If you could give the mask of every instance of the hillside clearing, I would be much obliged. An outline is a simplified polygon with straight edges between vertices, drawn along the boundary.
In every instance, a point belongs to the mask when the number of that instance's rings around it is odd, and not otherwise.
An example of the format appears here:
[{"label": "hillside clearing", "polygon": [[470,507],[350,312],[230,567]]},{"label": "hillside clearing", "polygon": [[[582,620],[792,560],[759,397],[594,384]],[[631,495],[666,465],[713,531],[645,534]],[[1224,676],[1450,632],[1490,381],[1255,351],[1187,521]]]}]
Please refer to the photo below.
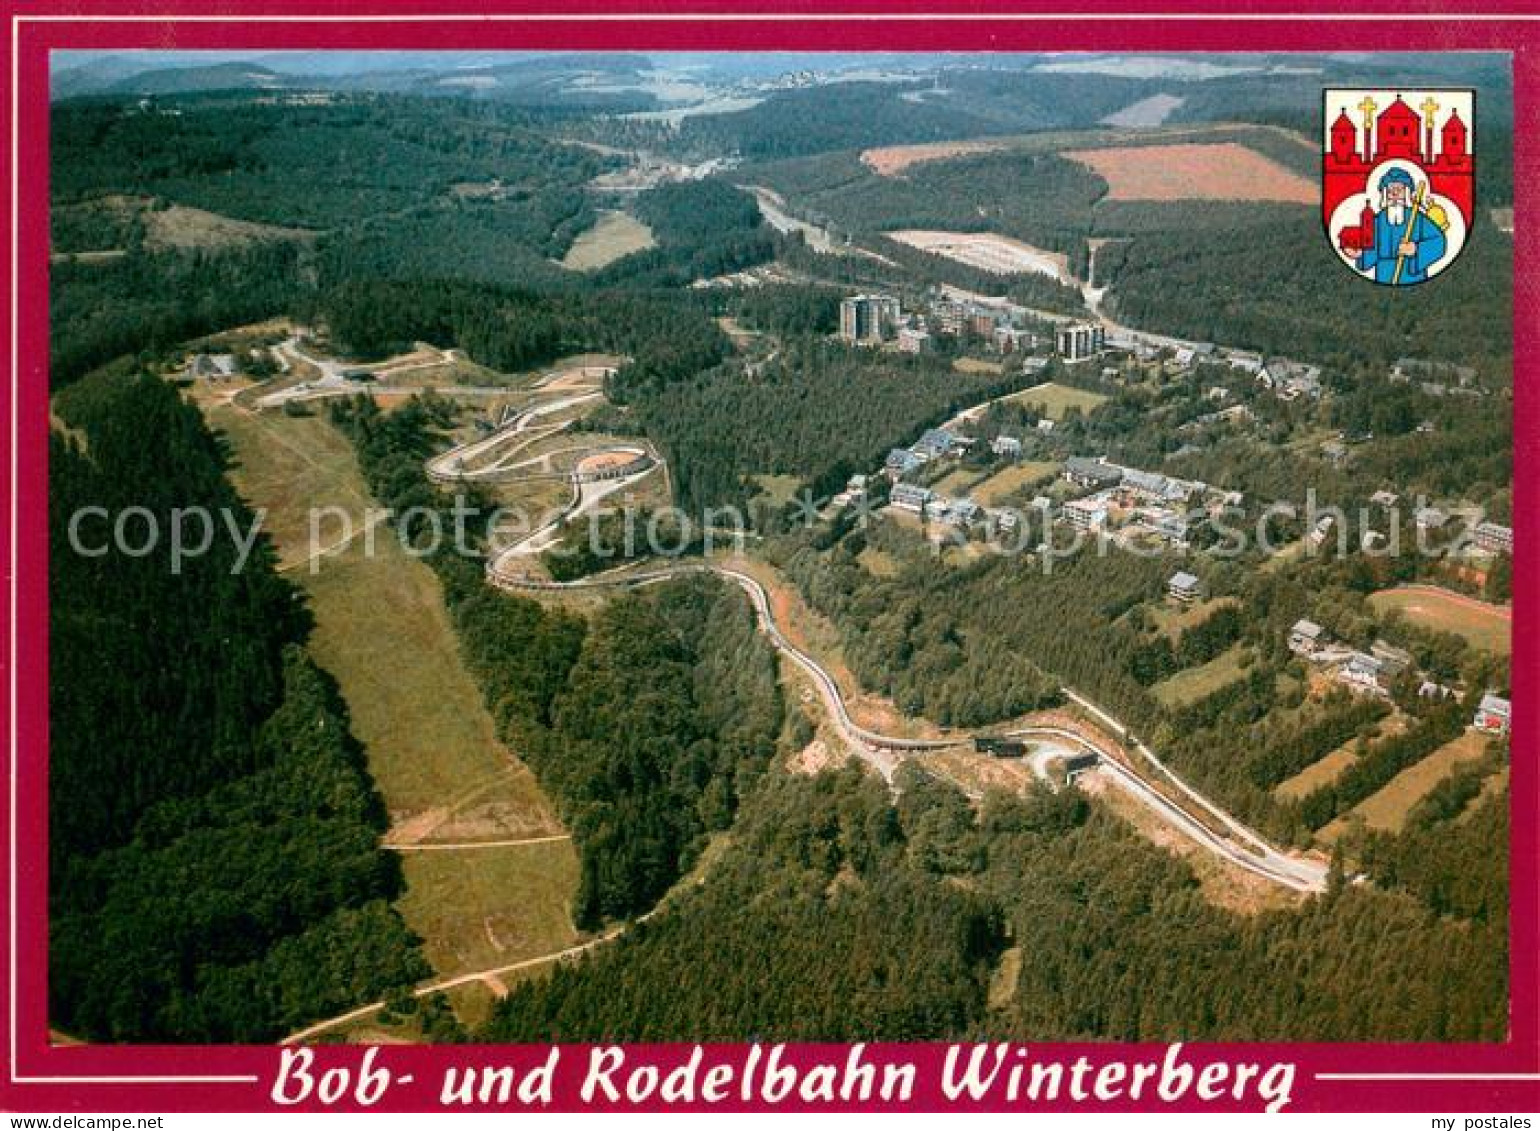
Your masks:
[{"label": "hillside clearing", "polygon": [[656,246],[651,229],[627,213],[619,211],[601,212],[595,225],[581,233],[572,244],[560,264],[570,270],[583,271],[595,270],[633,253]]},{"label": "hillside clearing", "polygon": [[1055,421],[1061,421],[1072,407],[1087,414],[1110,399],[1104,395],[1052,382],[1046,382],[1001,399],[1026,406]]},{"label": "hillside clearing", "polygon": [[1511,612],[1507,609],[1458,594],[1425,587],[1398,587],[1377,592],[1368,598],[1377,614],[1397,610],[1411,622],[1425,628],[1454,633],[1464,638],[1474,647],[1502,656],[1510,655],[1512,630]]},{"label": "hillside clearing", "polygon": [[1303,177],[1247,147],[1233,142],[1220,142],[1065,150],[1062,155],[1088,167],[1108,183],[1107,201],[1252,200],[1304,204],[1315,204],[1319,188]]}]

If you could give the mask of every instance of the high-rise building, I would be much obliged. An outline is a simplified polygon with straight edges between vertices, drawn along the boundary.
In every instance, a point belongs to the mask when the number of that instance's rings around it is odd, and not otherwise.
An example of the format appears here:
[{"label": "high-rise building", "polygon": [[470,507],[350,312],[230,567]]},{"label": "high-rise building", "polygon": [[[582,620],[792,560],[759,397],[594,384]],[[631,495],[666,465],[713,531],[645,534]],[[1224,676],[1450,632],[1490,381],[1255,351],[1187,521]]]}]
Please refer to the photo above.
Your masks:
[{"label": "high-rise building", "polygon": [[875,344],[890,338],[899,323],[900,307],[897,299],[887,295],[858,295],[842,300],[840,315],[840,336],[847,341],[860,344]]},{"label": "high-rise building", "polygon": [[1060,327],[1057,333],[1057,351],[1067,361],[1076,361],[1090,358],[1102,352],[1105,347],[1105,330],[1102,325],[1095,323],[1078,323]]}]

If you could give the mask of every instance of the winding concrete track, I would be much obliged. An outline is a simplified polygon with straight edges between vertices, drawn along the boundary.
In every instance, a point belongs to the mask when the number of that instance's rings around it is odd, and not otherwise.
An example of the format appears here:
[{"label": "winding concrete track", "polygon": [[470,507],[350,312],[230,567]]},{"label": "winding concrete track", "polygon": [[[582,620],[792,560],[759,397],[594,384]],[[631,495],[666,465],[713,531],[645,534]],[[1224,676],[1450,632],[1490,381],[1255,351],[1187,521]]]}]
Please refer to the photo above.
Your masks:
[{"label": "winding concrete track", "polygon": [[[586,485],[573,477],[574,499],[555,520],[493,556],[486,566],[487,581],[497,588],[513,591],[558,591],[641,588],[692,574],[714,574],[736,583],[750,599],[759,626],[771,643],[809,678],[835,727],[852,750],[891,783],[901,756],[954,748],[972,741],[971,732],[928,738],[887,735],[863,726],[854,719],[836,680],[821,663],[793,643],[775,620],[769,593],[757,578],[728,564],[703,561],[640,569],[627,568],[570,582],[539,580],[509,568],[518,557],[535,553],[563,523],[592,507],[601,498],[666,465],[659,459],[641,472]],[[1049,767],[1076,750],[1093,755],[1110,781],[1189,839],[1240,869],[1302,894],[1325,891],[1327,869],[1322,863],[1285,854],[1196,791],[1171,770],[1118,719],[1081,694],[1065,686],[1063,694],[1140,755],[1181,794],[1223,828],[1222,833],[1165,794],[1116,755],[1091,727],[1081,730],[1056,724],[1028,725],[1004,733],[1035,744],[1027,762],[1035,778],[1049,780]],[[426,467],[435,482],[457,482],[478,477],[463,464],[534,428],[537,419],[603,394],[586,393],[531,407],[517,414],[493,434],[433,457]],[[622,936],[629,927],[624,923],[583,943],[495,968],[465,973],[413,989],[416,998],[577,956]],[[282,1045],[304,1042],[346,1024],[366,1018],[385,1008],[383,999],[314,1024],[283,1039]],[[486,847],[458,845],[386,845],[401,851]],[[584,486],[608,487],[602,494],[584,498]],[[659,911],[662,904],[633,922],[643,923]],[[536,843],[555,838],[536,838],[519,843]]]},{"label": "winding concrete track", "polygon": [[[849,747],[890,784],[902,755],[956,747],[972,740],[968,731],[928,739],[884,734],[857,723],[836,680],[822,664],[791,641],[775,620],[769,594],[760,580],[729,564],[705,561],[617,571],[568,582],[536,580],[518,568],[520,560],[551,546],[564,523],[593,508],[604,496],[625,488],[663,464],[659,461],[642,471],[589,485],[574,480],[573,499],[566,509],[536,531],[491,556],[486,568],[488,583],[507,590],[548,591],[643,587],[693,573],[712,573],[736,583],[751,600],[759,627],[773,645],[809,678],[828,715]],[[1095,755],[1113,782],[1183,834],[1238,867],[1296,891],[1315,892],[1325,889],[1326,867],[1318,861],[1288,855],[1200,794],[1168,767],[1118,719],[1074,689],[1064,687],[1062,693],[1134,751],[1181,796],[1175,801],[1116,755],[1091,727],[1078,731],[1056,726],[1031,727],[1012,732],[1011,736],[1066,743]],[[583,394],[523,410],[494,436],[459,447],[429,462],[443,473],[452,466],[462,475],[465,452],[484,453],[490,444],[529,429],[533,420],[601,394]],[[1042,762],[1033,762],[1034,773],[1044,778]],[[1193,809],[1177,803],[1183,797]]]}]

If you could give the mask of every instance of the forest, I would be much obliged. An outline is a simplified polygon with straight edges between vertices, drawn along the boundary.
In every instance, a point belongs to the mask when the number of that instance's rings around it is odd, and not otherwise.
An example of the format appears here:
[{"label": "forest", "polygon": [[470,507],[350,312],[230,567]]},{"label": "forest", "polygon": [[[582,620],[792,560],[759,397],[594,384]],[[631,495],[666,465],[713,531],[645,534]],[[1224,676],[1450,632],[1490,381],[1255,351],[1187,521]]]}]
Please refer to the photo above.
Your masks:
[{"label": "forest", "polygon": [[961,407],[1020,388],[1024,377],[957,373],[943,359],[876,353],[804,337],[786,342],[778,357],[758,368],[752,377],[735,364],[707,371],[696,377],[664,384],[635,399],[645,429],[671,461],[678,504],[691,514],[711,506],[745,505],[754,492],[746,477],[763,473],[794,475],[805,481],[818,499],[839,489],[849,475],[879,466],[889,447],[912,442],[925,427],[941,423]]},{"label": "forest", "polygon": [[165,548],[138,557],[115,547],[97,556],[75,553],[68,542],[71,517],[84,507],[140,507],[166,530],[174,508],[206,507],[248,529],[253,517],[226,482],[221,446],[171,386],[126,367],[78,382],[56,399],[56,411],[79,438],[50,435],[50,1011],[53,1024],[82,1037],[120,1041],[264,1041],[430,972],[412,936],[389,903],[402,888],[398,862],[377,847],[386,818],[334,686],[303,650],[310,619],[295,590],[273,572],[273,553],[263,540],[242,568],[228,539],[173,569]]},{"label": "forest", "polygon": [[[1245,514],[1311,487],[1350,512],[1341,525],[1355,546],[1372,492],[1394,487],[1404,528],[1417,491],[1512,515],[1511,241],[1481,217],[1462,261],[1415,293],[1377,296],[1332,262],[1310,208],[1236,202],[1201,209],[1103,200],[1105,183],[1046,144],[875,175],[854,152],[865,145],[1091,125],[1149,84],[980,70],[946,71],[969,114],[919,84],[848,83],[775,93],[750,109],[663,125],[505,101],[338,93],[317,104],[213,94],[148,105],[87,99],[55,107],[51,370],[62,431],[50,437],[51,1015],[61,1029],[92,1040],[269,1041],[319,1016],[401,992],[430,971],[392,905],[403,883],[396,858],[377,849],[386,820],[334,684],[305,652],[310,617],[263,542],[240,571],[227,544],[173,576],[164,558],[71,553],[63,519],[81,506],[212,507],[252,520],[225,480],[223,448],[170,386],[139,372],[200,335],[280,314],[323,327],[343,355],[374,360],[427,340],[509,374],[598,349],[624,356],[603,421],[646,433],[668,459],[678,504],[690,512],[731,503],[763,514],[764,554],[834,626],[844,659],[863,687],[945,727],[985,727],[1082,691],[1121,717],[1197,788],[1274,839],[1300,846],[1461,730],[1483,688],[1508,689],[1508,662],[1369,606],[1370,592],[1409,579],[1476,588],[1441,562],[1332,553],[1264,571],[1257,558],[943,555],[895,521],[793,526],[760,477],[782,476],[822,498],[960,408],[1022,387],[1027,377],[955,372],[949,358],[851,349],[827,340],[842,292],[875,284],[906,296],[942,281],[1078,314],[1079,291],[1041,276],[996,277],[885,239],[898,226],[1003,231],[1088,268],[1087,238],[1111,234],[1096,263],[1120,320],[1324,364],[1325,402],[1286,404],[1218,366],[1137,381],[1050,366],[1045,376],[1110,398],[1037,433],[1037,410],[998,405],[974,431],[1026,436],[1028,459],[1099,455],[1245,492]],[[796,776],[777,757],[812,740],[812,725],[778,684],[776,655],[737,588],[700,575],[573,609],[491,590],[477,558],[441,552],[428,558],[500,737],[530,763],[573,835],[581,872],[572,917],[586,931],[630,920],[624,940],[511,990],[483,1039],[934,1038],[1497,1040],[1506,1027],[1508,813],[1500,743],[1441,782],[1393,833],[1345,820],[1329,893],[1295,907],[1242,914],[1216,906],[1190,867],[1075,790],[971,801],[915,760],[899,771],[897,795],[852,769]],[[555,263],[597,213],[584,187],[617,160],[572,140],[626,137],[672,153],[746,158],[725,177],[660,184],[625,200],[658,244],[583,275]],[[428,394],[386,412],[365,396],[331,408],[381,506],[447,513],[452,503],[421,471],[457,420],[453,402]],[[1388,704],[1307,691],[1308,672],[1284,642],[1303,615],[1355,648],[1383,637],[1470,694],[1441,705],[1398,683]],[[242,246],[168,247],[160,224],[169,203],[306,231]],[[770,229],[737,181],[774,185],[802,215],[891,260],[822,255]],[[1476,390],[1447,397],[1387,378],[1389,362],[1408,354],[1475,365]],[[1170,632],[1156,613],[1173,570],[1194,568],[1215,605]],[[1276,787],[1339,746],[1356,758],[1337,780],[1290,800]],[[1170,678],[1230,657],[1235,676],[1187,700],[1162,695]],[[730,290],[688,284],[772,261],[797,283]],[[1254,414],[1244,429],[1203,421],[1215,383]],[[1240,126],[1243,142],[1287,163],[1298,145]],[[546,561],[564,579],[615,564],[581,553]],[[1374,434],[1338,464],[1316,454],[1336,434]],[[734,351],[720,316],[774,339]],[[1211,89],[1194,83],[1193,120],[1225,116]],[[1512,593],[1505,558],[1484,582],[1489,597]],[[1503,199],[1501,158],[1482,171],[1490,200]],[[1243,79],[1247,108],[1268,95]]]},{"label": "forest", "polygon": [[[1337,886],[1297,907],[1241,915],[1209,904],[1190,869],[1074,790],[987,794],[978,810],[953,788],[913,764],[900,773],[902,791],[893,802],[872,779],[849,769],[809,777],[769,773],[746,803],[730,845],[713,863],[701,886],[681,893],[615,945],[514,989],[477,1038],[487,1040],[711,1040],[752,1033],[762,1039],[1355,1040],[1494,1040],[1506,1033],[1505,871],[1479,865],[1481,850],[1504,854],[1503,805],[1487,802],[1462,826],[1442,819],[1383,846],[1407,871],[1386,889]],[[1458,867],[1479,867],[1485,884],[1479,902],[1441,907]],[[1411,853],[1432,835],[1457,837],[1461,850],[1419,862]],[[1000,958],[1008,948],[1021,960],[1008,966]]]}]

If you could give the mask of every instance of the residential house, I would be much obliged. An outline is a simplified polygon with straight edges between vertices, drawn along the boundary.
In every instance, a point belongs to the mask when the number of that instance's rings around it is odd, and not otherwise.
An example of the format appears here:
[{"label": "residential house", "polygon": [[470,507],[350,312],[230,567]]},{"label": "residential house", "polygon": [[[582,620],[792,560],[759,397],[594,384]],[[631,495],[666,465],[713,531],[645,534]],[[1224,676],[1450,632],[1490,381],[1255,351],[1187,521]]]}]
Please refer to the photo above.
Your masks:
[{"label": "residential house", "polygon": [[1477,730],[1505,737],[1511,728],[1511,701],[1489,692],[1483,695],[1474,717],[1473,724]]},{"label": "residential house", "polygon": [[1292,626],[1287,644],[1291,652],[1308,657],[1314,655],[1329,639],[1324,628],[1315,622],[1302,618]]},{"label": "residential house", "polygon": [[889,503],[894,508],[917,514],[922,513],[931,500],[932,494],[929,489],[912,484],[901,483],[894,486],[890,494]]},{"label": "residential house", "polygon": [[1168,581],[1167,592],[1169,597],[1181,604],[1191,604],[1200,594],[1201,583],[1196,576],[1188,572],[1183,571],[1172,575]]},{"label": "residential house", "polygon": [[1511,554],[1514,546],[1513,531],[1511,527],[1483,520],[1473,528],[1473,538],[1477,547],[1490,553],[1500,553]]},{"label": "residential house", "polygon": [[1399,500],[1399,496],[1391,491],[1385,490],[1379,490],[1374,493],[1370,499],[1371,504],[1387,509],[1393,508]]},{"label": "residential house", "polygon": [[997,456],[1008,458],[1016,458],[1020,456],[1022,449],[1021,439],[1007,435],[999,435],[991,442],[991,451]]}]

